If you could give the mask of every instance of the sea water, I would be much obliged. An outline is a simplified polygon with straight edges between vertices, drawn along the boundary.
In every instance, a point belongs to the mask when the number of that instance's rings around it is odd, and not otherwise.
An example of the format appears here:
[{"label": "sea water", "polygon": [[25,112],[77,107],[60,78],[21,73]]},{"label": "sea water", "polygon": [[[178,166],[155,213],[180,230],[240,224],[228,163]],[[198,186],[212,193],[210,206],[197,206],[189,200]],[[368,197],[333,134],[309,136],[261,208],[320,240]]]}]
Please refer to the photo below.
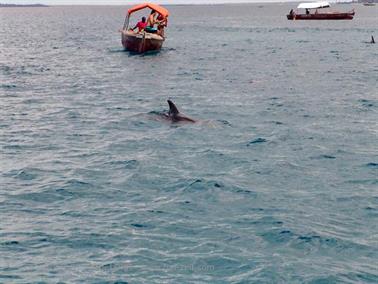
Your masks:
[{"label": "sea water", "polygon": [[[38,8],[2,8],[0,15],[0,283],[6,283],[374,283],[378,282],[378,149],[378,45],[368,44],[372,34],[378,41],[378,6],[336,5],[335,9],[345,11],[354,8],[357,14],[352,21],[288,21],[285,14],[297,4],[256,4],[250,5],[168,6],[170,14],[164,47],[160,53],[136,55],[123,51],[118,30],[122,27],[127,6],[78,6]],[[200,122],[195,124],[175,124],[157,119],[156,113],[167,111],[167,99],[173,100],[182,112]]]}]

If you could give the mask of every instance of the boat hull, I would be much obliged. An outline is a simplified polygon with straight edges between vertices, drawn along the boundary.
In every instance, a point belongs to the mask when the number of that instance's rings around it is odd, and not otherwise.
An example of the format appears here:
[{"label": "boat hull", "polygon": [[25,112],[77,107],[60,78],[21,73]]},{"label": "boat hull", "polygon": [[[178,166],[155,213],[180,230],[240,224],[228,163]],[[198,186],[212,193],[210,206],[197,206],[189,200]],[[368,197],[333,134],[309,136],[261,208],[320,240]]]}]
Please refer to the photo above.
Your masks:
[{"label": "boat hull", "polygon": [[145,32],[141,33],[135,33],[131,31],[122,31],[122,44],[125,49],[129,51],[138,53],[142,53],[150,51],[159,51],[164,43],[164,38],[156,34],[146,33]]},{"label": "boat hull", "polygon": [[355,12],[348,12],[346,13],[328,13],[308,14],[288,14],[287,17],[288,20],[352,20],[354,16]]}]

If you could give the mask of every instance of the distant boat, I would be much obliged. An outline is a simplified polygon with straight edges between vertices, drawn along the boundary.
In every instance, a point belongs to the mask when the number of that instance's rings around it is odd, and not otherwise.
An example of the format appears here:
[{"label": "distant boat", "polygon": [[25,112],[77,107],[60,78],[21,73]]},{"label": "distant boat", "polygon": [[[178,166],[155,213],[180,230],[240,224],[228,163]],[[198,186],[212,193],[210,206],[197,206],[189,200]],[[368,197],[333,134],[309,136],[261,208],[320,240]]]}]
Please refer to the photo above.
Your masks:
[{"label": "distant boat", "polygon": [[363,5],[366,6],[375,6],[375,3],[373,2],[364,2]]},{"label": "distant boat", "polygon": [[152,31],[147,29],[140,32],[135,32],[129,28],[129,24],[130,16],[135,12],[145,9],[150,9],[157,12],[161,16],[166,20],[169,14],[168,10],[158,5],[150,3],[146,3],[137,5],[129,9],[126,16],[123,28],[121,31],[122,37],[122,45],[126,50],[139,53],[143,53],[149,51],[156,51],[160,50],[165,40],[164,34],[158,34],[156,30]]},{"label": "distant boat", "polygon": [[[304,9],[306,13],[297,13],[297,11],[291,10],[287,17],[288,20],[352,20],[355,14],[354,10],[347,12],[318,12],[318,9],[329,8],[330,6],[329,2],[323,1],[324,2],[301,3],[297,7],[297,9]],[[310,10],[314,10],[315,8],[315,12],[311,13]]]}]

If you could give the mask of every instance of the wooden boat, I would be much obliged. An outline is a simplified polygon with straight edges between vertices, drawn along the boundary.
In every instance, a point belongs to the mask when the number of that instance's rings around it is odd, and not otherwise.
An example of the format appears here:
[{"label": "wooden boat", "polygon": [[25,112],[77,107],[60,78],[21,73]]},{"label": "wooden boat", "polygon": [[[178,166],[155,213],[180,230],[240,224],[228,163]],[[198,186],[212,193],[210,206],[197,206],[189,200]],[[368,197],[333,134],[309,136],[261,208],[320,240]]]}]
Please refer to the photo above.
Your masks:
[{"label": "wooden boat", "polygon": [[352,20],[355,14],[354,10],[349,12],[342,13],[338,12],[328,13],[308,14],[288,14],[287,17],[288,20]]},{"label": "wooden boat", "polygon": [[[306,13],[298,13],[295,11],[291,10],[287,17],[288,20],[352,20],[355,14],[354,10],[347,12],[318,12],[318,9],[327,8],[331,6],[328,2],[322,1],[324,2],[306,3],[302,3],[298,5],[297,9],[305,9]],[[310,10],[312,10],[315,9],[315,12],[311,13]]]},{"label": "wooden boat", "polygon": [[125,49],[132,52],[140,53],[144,53],[148,51],[157,51],[161,49],[164,41],[165,41],[164,33],[149,32],[145,30],[139,32],[135,32],[131,29],[129,29],[129,24],[130,16],[135,12],[144,9],[148,8],[156,12],[163,17],[166,21],[169,14],[168,10],[158,5],[150,3],[145,3],[143,4],[137,5],[129,9],[126,16],[123,28],[121,31],[122,44]]},{"label": "wooden boat", "polygon": [[148,51],[156,51],[160,50],[162,46],[165,39],[163,37],[156,34],[144,32],[138,33],[128,30],[123,30],[122,33],[122,45],[126,50],[138,53],[144,53]]}]

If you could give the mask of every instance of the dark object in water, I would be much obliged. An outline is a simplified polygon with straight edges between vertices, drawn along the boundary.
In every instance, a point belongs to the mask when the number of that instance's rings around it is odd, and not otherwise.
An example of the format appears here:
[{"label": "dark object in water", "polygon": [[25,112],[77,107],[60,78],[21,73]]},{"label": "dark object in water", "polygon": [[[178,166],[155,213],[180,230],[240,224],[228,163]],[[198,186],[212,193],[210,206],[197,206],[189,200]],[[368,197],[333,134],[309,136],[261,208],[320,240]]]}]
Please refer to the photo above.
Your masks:
[{"label": "dark object in water", "polygon": [[369,43],[374,44],[375,44],[375,41],[373,35],[371,37],[371,42]]},{"label": "dark object in water", "polygon": [[197,122],[193,119],[181,114],[176,106],[171,100],[167,100],[167,101],[169,105],[169,111],[166,115],[165,113],[165,117],[173,122],[189,122],[193,123]]}]

